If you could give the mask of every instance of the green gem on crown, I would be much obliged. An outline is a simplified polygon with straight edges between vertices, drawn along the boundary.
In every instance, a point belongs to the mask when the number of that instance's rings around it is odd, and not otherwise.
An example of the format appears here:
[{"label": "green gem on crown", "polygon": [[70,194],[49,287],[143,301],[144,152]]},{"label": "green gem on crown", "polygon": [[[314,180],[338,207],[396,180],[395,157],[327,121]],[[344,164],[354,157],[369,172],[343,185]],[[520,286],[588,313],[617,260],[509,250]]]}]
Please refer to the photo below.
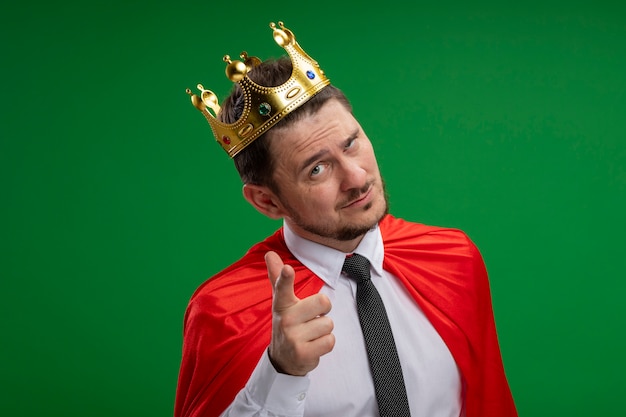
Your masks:
[{"label": "green gem on crown", "polygon": [[269,114],[271,110],[271,106],[267,103],[264,102],[259,105],[259,113],[264,116],[268,115]]}]

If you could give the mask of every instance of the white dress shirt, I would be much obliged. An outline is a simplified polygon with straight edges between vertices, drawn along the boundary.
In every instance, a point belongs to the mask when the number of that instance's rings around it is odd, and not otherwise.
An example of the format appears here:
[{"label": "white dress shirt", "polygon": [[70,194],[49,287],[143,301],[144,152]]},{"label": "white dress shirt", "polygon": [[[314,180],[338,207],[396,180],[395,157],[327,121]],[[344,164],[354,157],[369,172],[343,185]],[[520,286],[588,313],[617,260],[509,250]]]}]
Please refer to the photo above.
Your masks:
[{"label": "white dress shirt", "polygon": [[[290,376],[277,373],[269,361],[267,352],[261,357],[247,384],[222,416],[227,417],[303,417],[313,416],[362,417],[379,417],[373,384],[356,307],[356,282],[342,274],[341,270],[346,254],[299,237],[284,222],[284,236],[288,248],[298,260],[325,282],[320,292],[330,297],[332,309],[328,315],[334,322],[335,347],[331,352],[321,357],[319,366],[305,376]],[[367,257],[371,264],[371,277],[384,302],[394,335],[406,385],[411,415],[419,417],[463,417],[463,386],[460,373],[446,345],[399,280],[383,269],[384,248],[380,230],[376,227],[367,233],[354,252]]]}]

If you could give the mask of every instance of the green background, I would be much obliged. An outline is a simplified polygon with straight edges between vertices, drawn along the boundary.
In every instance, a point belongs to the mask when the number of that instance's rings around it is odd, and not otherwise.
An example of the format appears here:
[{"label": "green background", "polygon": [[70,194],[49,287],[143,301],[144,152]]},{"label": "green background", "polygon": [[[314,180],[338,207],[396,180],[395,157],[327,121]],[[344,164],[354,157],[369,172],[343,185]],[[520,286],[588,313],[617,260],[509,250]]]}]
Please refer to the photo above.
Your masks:
[{"label": "green background", "polygon": [[2,111],[0,131],[1,224],[0,285],[0,415],[14,416],[171,416],[181,350],[182,320],[186,303],[195,288],[281,224],[258,215],[241,197],[239,178],[226,155],[213,141],[208,124],[192,106],[184,90],[201,82],[223,99],[231,87],[223,74],[222,55],[237,56],[242,49],[266,59],[284,52],[272,40],[268,22],[282,20],[331,78],[353,101],[355,112],[374,144],[389,189],[392,213],[409,220],[464,229],[481,249],[490,272],[495,313],[506,370],[521,416],[622,416],[625,392],[624,284],[626,259],[626,8],[622,2],[520,2],[408,4],[388,2],[369,7],[360,2],[146,2],[23,2],[0,5]]}]

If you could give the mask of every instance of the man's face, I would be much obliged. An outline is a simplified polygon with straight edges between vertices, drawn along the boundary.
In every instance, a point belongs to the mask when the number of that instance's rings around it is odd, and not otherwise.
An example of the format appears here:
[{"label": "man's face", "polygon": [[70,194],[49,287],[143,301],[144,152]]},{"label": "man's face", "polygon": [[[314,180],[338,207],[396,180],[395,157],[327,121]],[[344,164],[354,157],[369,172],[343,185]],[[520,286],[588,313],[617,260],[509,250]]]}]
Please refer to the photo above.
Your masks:
[{"label": "man's face", "polygon": [[387,203],[383,183],[371,143],[354,117],[342,104],[333,99],[328,102],[316,113],[286,128],[279,128],[272,132],[271,152],[275,162],[274,179],[279,191],[277,197],[289,226],[300,236],[347,252],[353,250],[364,234],[375,225],[387,212]]}]

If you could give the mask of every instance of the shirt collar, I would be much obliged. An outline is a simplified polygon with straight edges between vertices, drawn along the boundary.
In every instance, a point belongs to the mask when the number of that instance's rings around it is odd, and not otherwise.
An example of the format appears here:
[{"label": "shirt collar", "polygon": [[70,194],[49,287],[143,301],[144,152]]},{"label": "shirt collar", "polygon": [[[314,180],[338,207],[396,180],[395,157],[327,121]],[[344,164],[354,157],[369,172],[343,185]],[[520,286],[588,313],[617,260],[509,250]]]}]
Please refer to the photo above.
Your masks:
[{"label": "shirt collar", "polygon": [[[287,222],[283,221],[285,243],[292,254],[305,266],[318,276],[329,286],[335,288],[336,283],[340,276],[344,261],[347,254],[337,250],[303,238],[290,229]],[[358,253],[369,260],[372,268],[376,274],[382,275],[382,267],[384,256],[384,248],[381,234],[378,225],[367,232],[353,253]]]}]

